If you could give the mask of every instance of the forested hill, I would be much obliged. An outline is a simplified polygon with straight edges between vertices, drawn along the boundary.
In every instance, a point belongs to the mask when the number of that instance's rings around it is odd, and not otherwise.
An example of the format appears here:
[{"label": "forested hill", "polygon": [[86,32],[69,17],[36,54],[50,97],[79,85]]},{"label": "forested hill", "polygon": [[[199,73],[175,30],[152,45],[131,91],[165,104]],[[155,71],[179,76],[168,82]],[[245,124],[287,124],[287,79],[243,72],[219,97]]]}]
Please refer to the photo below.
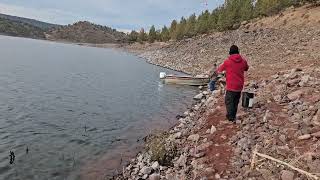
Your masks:
[{"label": "forested hill", "polygon": [[5,19],[16,22],[17,23],[22,23],[30,25],[41,29],[46,30],[52,28],[56,28],[62,25],[53,24],[40,21],[32,19],[20,17],[14,16],[3,14],[0,13],[0,18]]},{"label": "forested hill", "polygon": [[44,30],[38,27],[28,24],[20,22],[14,21],[0,17],[0,34],[5,35],[21,37],[33,38],[38,39],[45,39],[45,35]]},{"label": "forested hill", "polygon": [[319,6],[319,0],[225,0],[224,4],[211,11],[207,10],[203,12],[198,16],[191,14],[188,18],[183,17],[179,20],[173,20],[169,27],[165,26],[162,29],[156,30],[154,25],[151,27],[149,33],[146,33],[142,28],[140,32],[132,31],[129,37],[130,42],[138,42],[142,43],[146,41],[152,42],[157,41],[161,41],[165,42],[171,40],[180,40],[193,37],[201,34],[205,34],[218,31],[224,31],[236,29],[242,24],[246,24],[252,19],[270,16],[278,13],[291,6],[301,6],[306,3],[312,3]]},{"label": "forested hill", "polygon": [[66,41],[80,43],[92,43],[96,44],[109,43],[116,43],[127,42],[127,36],[125,33],[117,31],[118,30],[105,26],[103,26],[92,23],[85,21],[81,21],[70,25],[52,29],[46,33],[48,34],[47,38],[51,40],[62,41]]},{"label": "forested hill", "polygon": [[71,25],[59,25],[47,23],[36,20],[26,18],[0,14],[0,34],[5,35],[38,39],[44,39],[56,41],[72,42],[79,43],[94,43],[98,44],[105,43],[116,43],[127,42],[127,35],[124,33],[111,28],[106,26],[97,25],[86,21],[80,22],[75,23]]}]

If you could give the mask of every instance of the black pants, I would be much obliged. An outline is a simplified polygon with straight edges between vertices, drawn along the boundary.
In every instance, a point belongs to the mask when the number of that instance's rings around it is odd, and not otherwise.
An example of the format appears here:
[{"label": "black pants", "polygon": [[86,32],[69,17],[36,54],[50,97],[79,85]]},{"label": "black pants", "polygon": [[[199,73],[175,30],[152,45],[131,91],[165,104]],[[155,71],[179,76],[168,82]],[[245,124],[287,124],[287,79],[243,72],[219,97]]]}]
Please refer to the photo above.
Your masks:
[{"label": "black pants", "polygon": [[238,108],[239,101],[241,96],[241,92],[226,91],[225,101],[227,113],[227,119],[230,121],[234,121],[236,120],[236,116]]}]

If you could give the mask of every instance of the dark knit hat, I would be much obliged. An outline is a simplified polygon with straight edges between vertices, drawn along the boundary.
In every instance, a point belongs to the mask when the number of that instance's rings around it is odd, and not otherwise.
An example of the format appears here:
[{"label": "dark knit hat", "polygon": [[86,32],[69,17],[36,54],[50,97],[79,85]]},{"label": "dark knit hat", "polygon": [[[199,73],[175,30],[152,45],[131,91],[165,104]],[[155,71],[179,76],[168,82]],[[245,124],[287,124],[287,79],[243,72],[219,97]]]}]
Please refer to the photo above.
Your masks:
[{"label": "dark knit hat", "polygon": [[230,48],[229,54],[231,55],[234,54],[239,54],[239,49],[236,45],[232,45]]}]

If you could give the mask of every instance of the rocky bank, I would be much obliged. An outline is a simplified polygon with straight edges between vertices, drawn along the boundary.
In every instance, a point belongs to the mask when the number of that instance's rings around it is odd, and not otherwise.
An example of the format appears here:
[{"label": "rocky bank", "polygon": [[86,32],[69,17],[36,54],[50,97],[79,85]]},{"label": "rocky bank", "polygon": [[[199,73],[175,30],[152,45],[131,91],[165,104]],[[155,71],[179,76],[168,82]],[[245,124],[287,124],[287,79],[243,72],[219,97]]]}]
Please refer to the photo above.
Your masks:
[{"label": "rocky bank", "polygon": [[165,179],[203,179],[249,179],[254,180],[266,179],[299,180],[320,178],[320,92],[320,7],[305,6],[296,9],[290,8],[281,14],[276,16],[244,23],[238,30],[201,36],[177,42],[148,44],[142,45],[136,44],[124,47],[129,51],[147,59],[148,62],[193,74],[203,73],[210,69],[212,64],[221,62],[226,56],[227,50],[232,43],[240,46],[242,53],[248,60],[251,67],[245,88],[254,91],[256,96],[253,109],[239,108],[237,124],[228,124],[225,118],[224,96],[224,89],[220,88],[211,93],[205,90],[200,90],[199,95],[195,96],[198,102],[182,115],[175,126],[166,132],[146,137],[146,150],[140,153],[124,168],[123,173],[113,179],[148,179],[152,180]]},{"label": "rocky bank", "polygon": [[187,39],[177,42],[146,44],[141,45],[139,43],[123,47],[128,51],[134,53],[143,58],[147,59],[150,63],[182,71],[196,75],[210,70],[214,63],[220,63],[227,57],[229,47],[233,44],[237,44],[240,48],[242,54],[249,62],[251,67],[250,71],[249,78],[259,78],[268,76],[284,69],[290,69],[298,66],[313,65],[319,65],[320,51],[319,53],[320,41],[320,7],[309,6],[297,8],[292,7],[278,15],[261,19],[255,19],[250,22],[244,22],[238,30],[223,32],[219,32]]},{"label": "rocky bank", "polygon": [[247,85],[256,93],[255,106],[251,109],[240,108],[237,124],[226,124],[222,90],[216,90],[212,94],[203,90],[197,97],[198,103],[182,115],[176,126],[169,131],[161,134],[152,135],[146,139],[146,151],[141,153],[124,168],[123,174],[115,179],[193,179],[276,179],[291,180],[308,179],[307,175],[299,172],[287,166],[265,158],[261,158],[257,156],[253,159],[254,151],[270,156],[307,172],[314,176],[319,178],[320,152],[320,97],[319,93],[320,77],[320,68],[294,69],[287,71],[281,71],[269,78],[251,82]]}]

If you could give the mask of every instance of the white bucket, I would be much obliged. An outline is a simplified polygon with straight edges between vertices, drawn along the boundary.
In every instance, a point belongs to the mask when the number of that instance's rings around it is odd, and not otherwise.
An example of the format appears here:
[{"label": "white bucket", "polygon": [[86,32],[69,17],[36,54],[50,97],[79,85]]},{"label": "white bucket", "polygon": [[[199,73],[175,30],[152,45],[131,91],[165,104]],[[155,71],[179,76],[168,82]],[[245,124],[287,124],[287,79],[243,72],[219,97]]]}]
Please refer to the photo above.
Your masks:
[{"label": "white bucket", "polygon": [[166,77],[166,73],[164,72],[160,72],[160,79],[165,78]]}]

